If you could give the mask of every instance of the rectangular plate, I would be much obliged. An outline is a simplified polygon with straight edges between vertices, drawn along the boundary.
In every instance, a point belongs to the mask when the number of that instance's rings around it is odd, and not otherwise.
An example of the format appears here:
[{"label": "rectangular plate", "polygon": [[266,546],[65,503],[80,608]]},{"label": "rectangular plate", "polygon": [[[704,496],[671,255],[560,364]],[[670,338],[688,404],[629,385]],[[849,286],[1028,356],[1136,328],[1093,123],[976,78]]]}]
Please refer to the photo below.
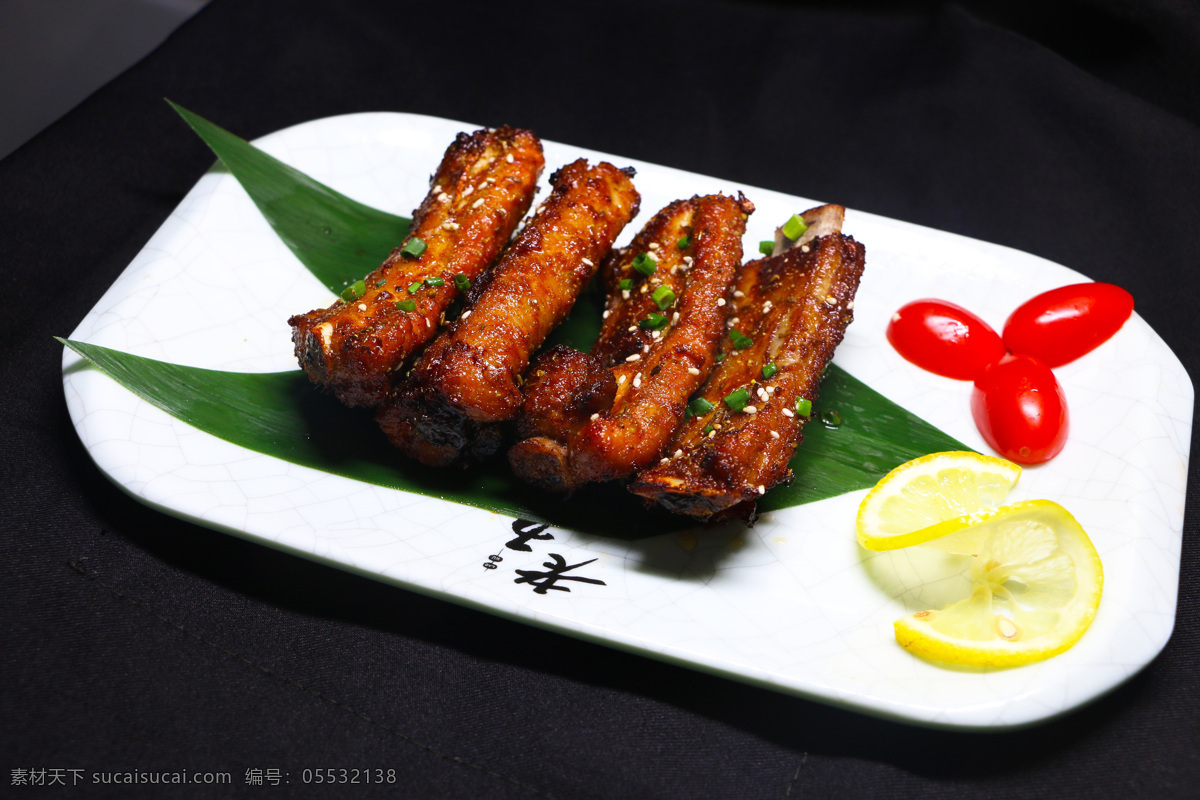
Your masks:
[{"label": "rectangular plate", "polygon": [[[178,517],[444,599],[594,641],[869,714],[936,726],[1002,729],[1052,718],[1107,691],[1151,661],[1166,643],[1174,623],[1193,398],[1192,385],[1181,363],[1136,313],[1111,341],[1056,372],[1071,405],[1071,438],[1062,454],[1045,466],[1026,469],[1010,500],[1045,498],[1064,504],[1089,532],[1105,565],[1106,590],[1095,622],[1079,644],[1058,658],[1015,669],[950,669],[914,658],[893,641],[893,619],[947,602],[947,581],[937,581],[939,564],[921,552],[869,553],[856,546],[854,519],[863,491],[766,515],[751,529],[736,525],[629,540],[549,527],[514,550],[516,521],[471,507],[370,485],[262,456],[188,427],[64,352],[64,390],[78,435],[102,472],[136,499]],[[174,363],[232,371],[265,372],[295,369],[287,317],[334,300],[276,236],[236,180],[218,164],[202,178],[73,333],[72,338]],[[929,374],[905,362],[885,341],[891,312],[909,300],[932,295],[967,306],[999,329],[1010,311],[1037,292],[1087,279],[1062,266],[1019,251],[851,210],[844,230],[866,245],[867,265],[851,326],[835,360],[852,375],[972,447],[988,452],[969,415],[969,384]],[[406,216],[425,196],[429,174],[456,133],[480,126],[416,115],[369,112],[312,121],[261,138],[260,148],[362,203]],[[547,141],[547,172],[580,156],[636,168],[644,220],[670,201],[695,194],[743,191],[756,205],[745,240],[750,253],[783,219],[818,202]],[[517,572],[543,572],[559,557],[577,579],[540,593]],[[641,221],[635,219],[617,244],[628,243]]]}]

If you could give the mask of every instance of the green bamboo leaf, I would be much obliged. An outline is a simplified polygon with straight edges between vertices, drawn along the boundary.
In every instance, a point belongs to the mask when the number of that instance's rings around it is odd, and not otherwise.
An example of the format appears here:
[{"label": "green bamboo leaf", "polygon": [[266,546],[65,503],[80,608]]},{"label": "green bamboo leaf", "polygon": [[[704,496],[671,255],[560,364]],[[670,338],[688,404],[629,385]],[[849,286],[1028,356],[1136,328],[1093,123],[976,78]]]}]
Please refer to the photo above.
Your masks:
[{"label": "green bamboo leaf", "polygon": [[763,512],[807,503],[874,486],[887,472],[910,460],[930,453],[971,449],[883,396],[832,363],[820,386],[819,397],[803,430],[804,439],[790,465],[795,475],[791,485],[775,487],[758,505]]},{"label": "green bamboo leaf", "polygon": [[[369,413],[347,409],[328,396],[315,391],[302,372],[234,373],[170,364],[85,343],[59,339],[87,361],[143,399],[193,427],[256,452],[351,479],[496,511],[500,513],[608,536],[635,537],[688,527],[694,523],[656,509],[647,509],[615,483],[587,487],[567,500],[535,490],[515,479],[502,458],[468,470],[430,470],[400,456],[384,439]],[[806,431],[808,437],[791,463],[797,477],[790,486],[773,489],[760,503],[763,511],[785,508],[872,486],[888,471],[911,458],[940,450],[965,449],[963,445],[891,402],[836,367],[831,367],[824,383],[820,402]],[[822,409],[839,411],[844,422],[836,429],[824,428],[819,419]]]},{"label": "green bamboo leaf", "polygon": [[172,107],[208,145],[246,190],[271,226],[297,257],[334,294],[379,266],[408,233],[410,220],[369,207],[345,196],[265,153],[235,135],[168,100]]}]

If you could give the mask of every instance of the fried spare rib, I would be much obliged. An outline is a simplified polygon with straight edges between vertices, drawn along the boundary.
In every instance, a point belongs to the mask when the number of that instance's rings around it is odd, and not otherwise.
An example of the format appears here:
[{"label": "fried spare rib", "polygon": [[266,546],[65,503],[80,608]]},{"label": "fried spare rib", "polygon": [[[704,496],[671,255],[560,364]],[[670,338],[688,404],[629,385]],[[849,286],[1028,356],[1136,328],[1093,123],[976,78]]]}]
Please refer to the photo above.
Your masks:
[{"label": "fried spare rib", "polygon": [[430,345],[376,417],[391,443],[426,465],[440,466],[468,462],[492,454],[499,446],[499,424],[516,417],[522,398],[520,382],[531,357],[551,330],[562,321],[626,224],[637,212],[640,198],[631,181],[632,169],[622,170],[604,162],[592,167],[582,158],[558,170],[551,178],[553,192],[532,215],[493,271],[468,294],[468,309]]},{"label": "fried spare rib", "polygon": [[493,264],[531,204],[544,161],[540,140],[530,131],[505,127],[459,134],[445,154],[422,204],[416,209],[406,246],[395,249],[381,266],[331,306],[289,318],[297,360],[313,382],[329,388],[348,406],[375,406],[386,399],[395,372],[436,334],[446,308],[462,293],[456,286],[457,275],[473,281]]},{"label": "fried spare rib", "polygon": [[840,226],[842,208],[825,206],[803,214],[813,234],[780,254],[746,264],[739,281],[729,338],[723,346],[724,358],[691,406],[695,415],[678,430],[671,445],[673,454],[639,474],[628,489],[673,511],[706,520],[737,516],[752,519],[756,499],[772,487],[790,478],[788,463],[802,439],[802,429],[824,371],[852,318],[853,300],[864,265],[865,247],[837,231],[816,236],[832,222]]},{"label": "fried spare rib", "polygon": [[607,297],[601,334],[587,355],[561,345],[539,356],[527,374],[528,382],[516,430],[521,439],[507,454],[513,470],[521,479],[549,490],[571,490],[587,482],[610,480],[631,474],[656,460],[683,419],[688,400],[712,369],[725,329],[726,310],[742,258],[742,236],[753,205],[742,196],[711,195],[673,202],[656,215],[627,248],[612,255],[602,268]]}]

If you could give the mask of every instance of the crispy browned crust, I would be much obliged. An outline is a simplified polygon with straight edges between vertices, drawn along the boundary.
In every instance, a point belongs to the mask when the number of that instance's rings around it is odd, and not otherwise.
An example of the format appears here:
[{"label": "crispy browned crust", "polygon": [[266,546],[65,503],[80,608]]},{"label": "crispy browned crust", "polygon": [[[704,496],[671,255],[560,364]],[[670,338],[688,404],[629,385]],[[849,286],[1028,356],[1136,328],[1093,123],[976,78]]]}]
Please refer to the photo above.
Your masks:
[{"label": "crispy browned crust", "polygon": [[[493,264],[531,204],[544,161],[540,140],[530,131],[505,127],[460,134],[448,149],[431,181],[431,190],[414,213],[408,241],[418,237],[427,247],[417,258],[403,256],[399,247],[365,279],[365,294],[350,301],[339,300],[327,307],[289,318],[297,360],[313,382],[331,389],[341,401],[350,406],[376,405],[386,398],[396,371],[437,333],[447,308],[460,294],[454,279],[459,273],[474,281]],[[413,299],[417,308],[410,312],[397,308],[397,301]],[[443,285],[435,288],[422,283],[428,278],[442,278]],[[414,294],[406,291],[413,283],[422,284]]]},{"label": "crispy browned crust", "polygon": [[[550,490],[570,490],[588,482],[610,480],[630,474],[656,461],[682,419],[689,398],[712,368],[725,330],[726,308],[742,257],[741,241],[752,205],[746,198],[711,195],[673,202],[656,215],[625,250],[613,254],[602,269],[608,297],[601,332],[589,355],[558,347],[541,356],[531,369],[518,426],[519,441],[507,454],[514,472],[525,481]],[[657,260],[655,272],[647,277],[633,269],[634,258],[643,253]],[[660,286],[671,290],[677,299],[663,310],[652,295]],[[639,325],[653,314],[663,315],[668,325],[659,331]],[[622,291],[620,282],[628,280],[630,288]],[[687,236],[685,248],[678,245]]]},{"label": "crispy browned crust", "polygon": [[640,198],[631,181],[631,173],[603,162],[591,168],[583,158],[558,170],[551,178],[553,192],[526,222],[525,227],[481,285],[470,292],[468,310],[430,345],[389,401],[377,412],[377,420],[394,445],[424,464],[442,466],[480,458],[495,450],[499,442],[498,424],[516,417],[521,401],[521,381],[532,354],[564,318],[625,225],[636,214]]},{"label": "crispy browned crust", "polygon": [[[676,512],[706,520],[734,515],[750,517],[756,500],[770,488],[790,478],[788,463],[802,439],[803,418],[793,412],[798,398],[814,399],[823,373],[852,318],[853,300],[865,262],[865,247],[839,232],[832,232],[781,254],[746,264],[739,281],[733,326],[753,339],[753,345],[738,351],[728,339],[723,347],[725,358],[705,384],[700,395],[714,406],[710,412],[693,417],[678,430],[671,445],[680,454],[641,472],[628,488],[632,492]],[[722,399],[742,386],[751,390],[750,407],[740,412],[731,411]],[[769,380],[762,377],[763,366],[773,361],[778,371]],[[817,219],[820,208],[804,214]]]}]

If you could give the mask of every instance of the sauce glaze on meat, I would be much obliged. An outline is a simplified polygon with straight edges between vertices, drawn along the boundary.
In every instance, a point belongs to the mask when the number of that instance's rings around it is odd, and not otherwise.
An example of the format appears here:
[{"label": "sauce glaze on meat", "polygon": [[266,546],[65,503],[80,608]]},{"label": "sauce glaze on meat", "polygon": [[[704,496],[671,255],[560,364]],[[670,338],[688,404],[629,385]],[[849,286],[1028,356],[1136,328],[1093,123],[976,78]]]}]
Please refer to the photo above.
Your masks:
[{"label": "sauce glaze on meat", "polygon": [[[297,359],[313,383],[329,388],[347,406],[372,406],[385,401],[396,371],[436,335],[446,309],[461,293],[454,280],[459,274],[474,282],[494,263],[531,204],[544,161],[540,140],[530,131],[503,127],[460,134],[448,149],[431,181],[430,191],[415,212],[406,243],[418,238],[426,247],[418,257],[408,257],[398,246],[382,265],[365,278],[363,295],[289,318]],[[416,307],[410,312],[396,304],[411,300]]]},{"label": "sauce glaze on meat", "polygon": [[516,417],[522,400],[521,383],[532,354],[564,318],[626,224],[637,212],[640,198],[631,181],[632,172],[603,162],[592,167],[582,158],[558,170],[551,178],[552,193],[528,220],[495,269],[469,291],[467,310],[428,347],[388,402],[378,410],[377,420],[391,442],[408,455],[428,465],[441,466],[481,459],[500,447],[500,424]]}]

